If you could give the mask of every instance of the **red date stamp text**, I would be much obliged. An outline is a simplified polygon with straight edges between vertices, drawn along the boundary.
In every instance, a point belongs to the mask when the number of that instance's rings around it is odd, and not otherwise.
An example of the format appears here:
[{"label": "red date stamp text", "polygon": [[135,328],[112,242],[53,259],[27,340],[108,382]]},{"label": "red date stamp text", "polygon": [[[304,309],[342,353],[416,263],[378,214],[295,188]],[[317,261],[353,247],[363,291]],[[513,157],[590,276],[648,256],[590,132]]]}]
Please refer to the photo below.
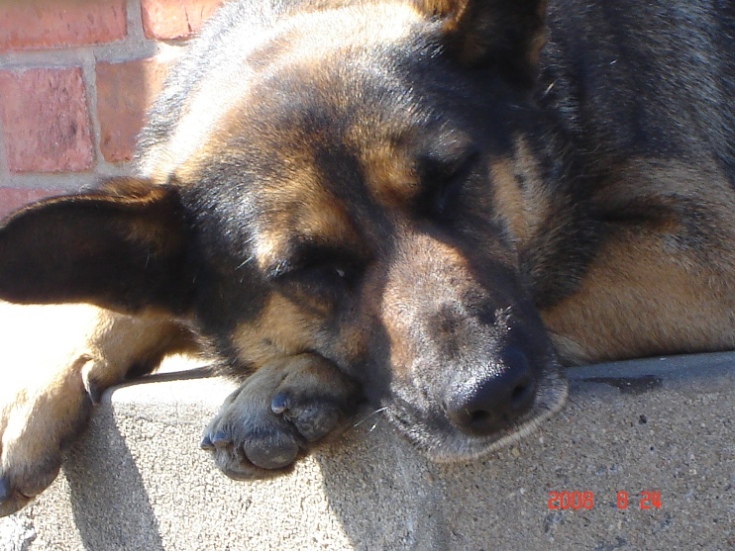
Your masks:
[{"label": "red date stamp text", "polygon": [[[549,491],[548,506],[549,510],[590,510],[594,508],[595,504],[595,496],[594,492],[588,490],[584,491]],[[655,491],[647,490],[641,491],[636,502],[635,495],[632,501],[628,491],[618,491],[616,496],[617,508],[622,511],[637,505],[640,510],[645,510],[662,509],[661,491]]]}]

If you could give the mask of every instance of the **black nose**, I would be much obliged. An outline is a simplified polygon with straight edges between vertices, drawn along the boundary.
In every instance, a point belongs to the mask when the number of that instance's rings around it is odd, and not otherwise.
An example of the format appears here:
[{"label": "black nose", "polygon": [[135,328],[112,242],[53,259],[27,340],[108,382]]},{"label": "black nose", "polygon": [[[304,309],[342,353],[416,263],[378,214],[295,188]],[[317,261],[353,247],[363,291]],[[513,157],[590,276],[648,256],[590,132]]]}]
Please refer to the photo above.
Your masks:
[{"label": "black nose", "polygon": [[488,435],[506,428],[531,408],[536,394],[536,385],[526,355],[517,348],[511,348],[505,351],[498,373],[479,380],[454,381],[447,393],[444,405],[450,421],[463,432],[475,436]]}]

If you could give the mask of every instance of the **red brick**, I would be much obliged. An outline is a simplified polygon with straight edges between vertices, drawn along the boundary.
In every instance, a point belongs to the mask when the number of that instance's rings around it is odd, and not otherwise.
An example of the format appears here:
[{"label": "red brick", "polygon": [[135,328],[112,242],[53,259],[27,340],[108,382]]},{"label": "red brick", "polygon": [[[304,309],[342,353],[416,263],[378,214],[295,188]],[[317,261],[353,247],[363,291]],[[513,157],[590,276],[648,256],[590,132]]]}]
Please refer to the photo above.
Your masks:
[{"label": "red brick", "polygon": [[97,110],[100,127],[100,149],[106,160],[112,162],[130,161],[134,150],[136,138],[144,122],[146,112],[162,85],[166,72],[167,66],[153,59],[146,59],[122,63],[98,63],[97,68]]},{"label": "red brick", "polygon": [[66,47],[111,42],[125,38],[127,32],[126,15],[126,0],[20,0],[16,1],[0,1],[0,51],[24,50]]},{"label": "red brick", "polygon": [[34,69],[16,73],[9,71],[0,71],[0,119],[2,123],[8,168],[13,172],[46,172],[81,171],[91,168],[94,158],[85,91],[81,68],[63,69]]},{"label": "red brick", "polygon": [[69,192],[60,189],[14,188],[8,188],[0,187],[0,218],[17,209],[25,205],[43,198],[56,195],[60,195]]},{"label": "red brick", "polygon": [[165,40],[187,38],[199,31],[202,25],[225,0],[141,0],[142,17],[146,37]]}]

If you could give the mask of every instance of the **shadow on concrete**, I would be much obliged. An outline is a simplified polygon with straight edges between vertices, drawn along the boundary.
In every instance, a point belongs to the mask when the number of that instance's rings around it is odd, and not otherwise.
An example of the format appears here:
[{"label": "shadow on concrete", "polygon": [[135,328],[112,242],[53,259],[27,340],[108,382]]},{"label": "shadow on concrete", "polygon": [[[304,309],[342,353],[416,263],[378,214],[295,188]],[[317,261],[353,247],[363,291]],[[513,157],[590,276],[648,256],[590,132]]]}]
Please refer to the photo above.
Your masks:
[{"label": "shadow on concrete", "polygon": [[354,550],[444,550],[448,548],[448,535],[445,529],[440,493],[433,483],[432,465],[390,427],[384,417],[367,412],[358,421],[358,425],[336,443],[316,453],[315,458],[322,472],[322,485],[331,510],[340,521],[346,535],[354,545]]},{"label": "shadow on concrete", "polygon": [[[109,393],[103,399],[105,406],[97,408],[91,422],[88,436],[80,440],[68,453],[68,457],[64,464],[64,472],[70,488],[70,499],[75,523],[85,547],[89,551],[141,549],[148,551],[163,551],[164,548],[155,514],[141,476],[131,453],[115,422],[113,410],[109,405]],[[99,449],[106,450],[104,468],[96,458]]]},{"label": "shadow on concrete", "polygon": [[[727,548],[731,539],[720,528],[731,523],[731,484],[718,473],[732,464],[732,423],[718,414],[728,401],[735,377],[732,353],[641,360],[577,368],[570,371],[570,396],[566,408],[521,441],[479,460],[440,465],[426,461],[377,414],[369,418],[344,438],[344,442],[315,455],[323,474],[322,484],[331,508],[356,549],[436,550],[541,549],[630,549],[661,548],[681,541],[716,542],[715,548]],[[553,510],[552,491],[581,490],[594,495],[594,505],[584,510]],[[655,490],[663,496],[664,506],[647,512],[638,506],[643,490]],[[617,501],[620,489],[631,493],[630,511],[621,511]],[[713,530],[702,529],[702,521],[711,518]]]}]

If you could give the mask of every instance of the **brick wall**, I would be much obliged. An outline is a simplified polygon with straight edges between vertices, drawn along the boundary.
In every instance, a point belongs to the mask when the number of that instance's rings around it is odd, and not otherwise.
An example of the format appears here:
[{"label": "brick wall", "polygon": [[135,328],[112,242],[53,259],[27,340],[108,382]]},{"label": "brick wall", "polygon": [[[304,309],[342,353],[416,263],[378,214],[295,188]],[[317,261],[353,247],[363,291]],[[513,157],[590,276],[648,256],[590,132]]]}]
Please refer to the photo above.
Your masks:
[{"label": "brick wall", "polygon": [[0,216],[28,202],[48,195],[76,191],[92,185],[101,176],[128,173],[136,135],[144,121],[144,113],[160,87],[168,66],[179,56],[182,47],[224,0],[0,0]]}]

